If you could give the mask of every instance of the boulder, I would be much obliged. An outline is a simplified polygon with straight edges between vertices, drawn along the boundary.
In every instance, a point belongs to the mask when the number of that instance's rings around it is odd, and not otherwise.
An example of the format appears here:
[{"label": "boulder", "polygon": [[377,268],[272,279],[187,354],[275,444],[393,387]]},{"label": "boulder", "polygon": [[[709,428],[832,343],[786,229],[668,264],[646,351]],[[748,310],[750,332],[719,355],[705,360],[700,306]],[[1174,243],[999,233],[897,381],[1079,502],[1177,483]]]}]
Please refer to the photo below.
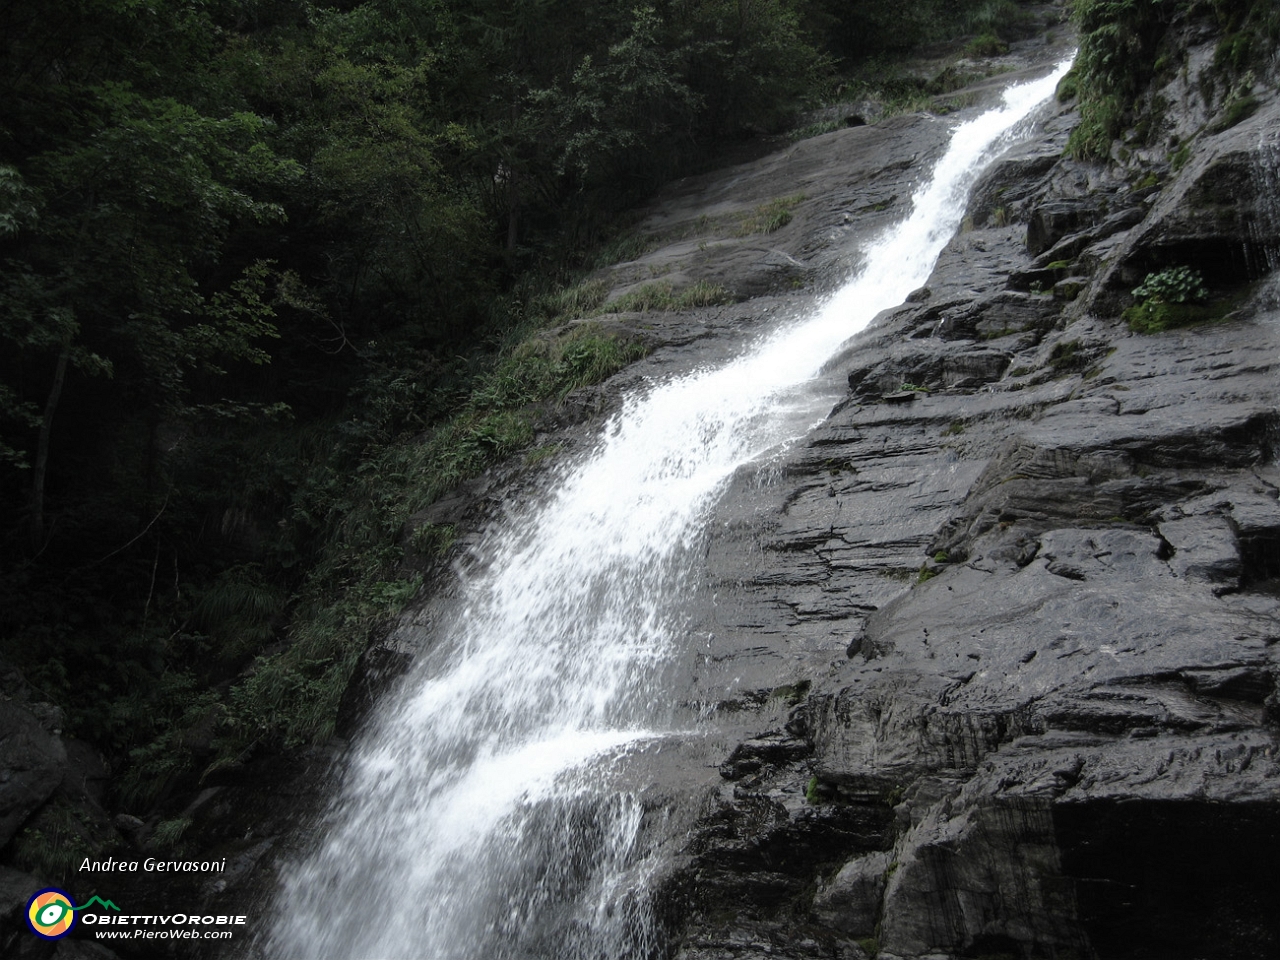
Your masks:
[{"label": "boulder", "polygon": [[858,939],[873,937],[882,914],[882,903],[887,882],[896,865],[889,851],[878,851],[854,858],[844,865],[832,880],[820,888],[814,899],[814,914],[832,927]]},{"label": "boulder", "polygon": [[1026,244],[1028,250],[1034,257],[1049,249],[1066,236],[1079,233],[1083,228],[1091,226],[1102,219],[1102,209],[1098,200],[1090,198],[1068,200],[1050,200],[1037,205],[1031,212],[1027,227]]},{"label": "boulder", "polygon": [[67,756],[65,748],[59,737],[45,728],[33,713],[15,701],[0,699],[0,845],[7,844],[21,826],[53,793],[63,780]]}]

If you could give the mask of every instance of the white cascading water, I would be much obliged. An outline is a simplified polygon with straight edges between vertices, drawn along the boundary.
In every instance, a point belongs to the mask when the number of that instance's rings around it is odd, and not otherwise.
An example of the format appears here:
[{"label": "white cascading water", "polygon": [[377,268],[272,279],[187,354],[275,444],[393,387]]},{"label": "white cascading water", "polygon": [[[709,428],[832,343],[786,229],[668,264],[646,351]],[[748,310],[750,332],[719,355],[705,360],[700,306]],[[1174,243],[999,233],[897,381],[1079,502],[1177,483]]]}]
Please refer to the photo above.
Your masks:
[{"label": "white cascading water", "polygon": [[1256,191],[1259,222],[1250,223],[1248,227],[1251,239],[1261,248],[1260,262],[1252,265],[1258,273],[1271,273],[1280,269],[1280,251],[1274,239],[1280,232],[1280,132],[1263,126],[1259,132],[1257,158],[1253,171],[1254,186]]},{"label": "white cascading water", "polygon": [[285,870],[265,953],[289,960],[371,957],[422,960],[641,958],[660,949],[643,886],[654,859],[643,846],[641,796],[610,779],[628,755],[697,723],[664,677],[687,643],[675,613],[697,559],[706,512],[735,470],[774,449],[824,412],[810,409],[798,420],[794,404],[830,356],[878,313],[923,284],[962,215],[968,191],[986,164],[1012,141],[1012,131],[1051,93],[1069,65],[1063,64],[1049,77],[1008,90],[1003,105],[957,127],[946,152],[914,198],[912,214],[873,244],[861,272],[811,318],[794,324],[720,369],[695,372],[631,398],[607,424],[593,453],[566,469],[538,508],[490,537],[483,551],[484,572],[465,585],[458,609],[419,660],[395,702],[385,704],[355,749],[341,789],[311,854]]}]

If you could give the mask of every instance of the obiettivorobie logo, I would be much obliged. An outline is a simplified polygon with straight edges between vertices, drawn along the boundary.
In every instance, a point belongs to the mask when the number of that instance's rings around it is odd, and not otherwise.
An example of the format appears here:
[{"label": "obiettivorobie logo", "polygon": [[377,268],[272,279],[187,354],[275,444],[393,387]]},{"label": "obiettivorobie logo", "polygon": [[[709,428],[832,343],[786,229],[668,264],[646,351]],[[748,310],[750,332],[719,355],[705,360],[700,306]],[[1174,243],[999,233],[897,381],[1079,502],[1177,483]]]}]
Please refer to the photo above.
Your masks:
[{"label": "obiettivorobie logo", "polygon": [[68,893],[56,888],[46,888],[35,893],[27,903],[27,917],[29,925],[36,935],[49,940],[57,940],[67,935],[75,925],[77,913],[97,904],[103,908],[119,912],[120,908],[111,901],[94,896],[83,905],[76,906]]},{"label": "obiettivorobie logo", "polygon": [[230,939],[235,935],[235,927],[243,928],[249,920],[245,915],[218,915],[195,913],[123,913],[115,903],[95,895],[79,907],[66,891],[56,888],[44,888],[33,895],[27,902],[27,918],[29,927],[34,934],[45,940],[58,940],[70,933],[78,921],[94,929],[92,936],[98,939]]}]

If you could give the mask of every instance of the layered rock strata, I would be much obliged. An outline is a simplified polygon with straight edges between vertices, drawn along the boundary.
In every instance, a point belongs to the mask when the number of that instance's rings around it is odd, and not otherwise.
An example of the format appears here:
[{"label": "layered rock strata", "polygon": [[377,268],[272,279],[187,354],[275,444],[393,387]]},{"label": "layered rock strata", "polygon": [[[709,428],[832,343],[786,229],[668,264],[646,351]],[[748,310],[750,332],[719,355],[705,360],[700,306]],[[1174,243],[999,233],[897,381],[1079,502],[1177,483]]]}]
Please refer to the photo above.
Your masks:
[{"label": "layered rock strata", "polygon": [[[1273,84],[1257,84],[1258,110],[1241,124],[1218,130],[1201,95],[1165,118],[1171,129],[1202,125],[1180,167],[1136,150],[1125,163],[1085,164],[1062,158],[1071,113],[1047,121],[1043,135],[998,163],[975,192],[968,216],[925,287],[876,322],[839,360],[849,392],[772,482],[744,481],[722,505],[708,557],[709,589],[729,597],[703,625],[716,634],[718,676],[808,690],[786,717],[762,711],[752,737],[729,756],[692,847],[684,960],[761,957],[1258,957],[1280,955],[1277,859],[1280,849],[1280,405],[1280,218],[1274,213],[1280,102]],[[1120,315],[1147,274],[1182,265],[1198,269],[1209,286],[1209,322],[1148,334],[1133,332]],[[1164,90],[1171,102],[1212,65],[1212,40],[1191,23],[1173,48],[1190,66]]]}]

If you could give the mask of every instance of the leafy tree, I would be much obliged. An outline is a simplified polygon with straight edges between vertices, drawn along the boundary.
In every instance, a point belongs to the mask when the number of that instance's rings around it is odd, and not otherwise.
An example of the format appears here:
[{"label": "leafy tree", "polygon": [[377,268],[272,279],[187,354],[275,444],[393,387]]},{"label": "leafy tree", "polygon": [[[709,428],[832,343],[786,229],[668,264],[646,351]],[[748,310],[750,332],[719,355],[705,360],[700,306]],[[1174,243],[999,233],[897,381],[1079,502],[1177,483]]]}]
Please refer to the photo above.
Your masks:
[{"label": "leafy tree", "polygon": [[793,110],[804,91],[811,89],[828,64],[802,32],[799,5],[791,0],[700,0],[674,8],[672,18],[686,63],[686,82],[702,99],[707,134],[715,136],[735,135],[745,129],[773,127]]},{"label": "leafy tree", "polygon": [[608,48],[607,55],[597,61],[588,53],[574,71],[565,96],[548,91],[543,94],[558,115],[561,147],[556,170],[573,175],[581,184],[595,188],[610,185],[615,189],[620,179],[650,183],[653,175],[652,154],[660,153],[659,169],[670,170],[682,140],[687,149],[692,139],[694,120],[702,100],[681,80],[682,52],[669,49],[662,41],[660,20],[652,6],[635,9],[630,34]]}]

